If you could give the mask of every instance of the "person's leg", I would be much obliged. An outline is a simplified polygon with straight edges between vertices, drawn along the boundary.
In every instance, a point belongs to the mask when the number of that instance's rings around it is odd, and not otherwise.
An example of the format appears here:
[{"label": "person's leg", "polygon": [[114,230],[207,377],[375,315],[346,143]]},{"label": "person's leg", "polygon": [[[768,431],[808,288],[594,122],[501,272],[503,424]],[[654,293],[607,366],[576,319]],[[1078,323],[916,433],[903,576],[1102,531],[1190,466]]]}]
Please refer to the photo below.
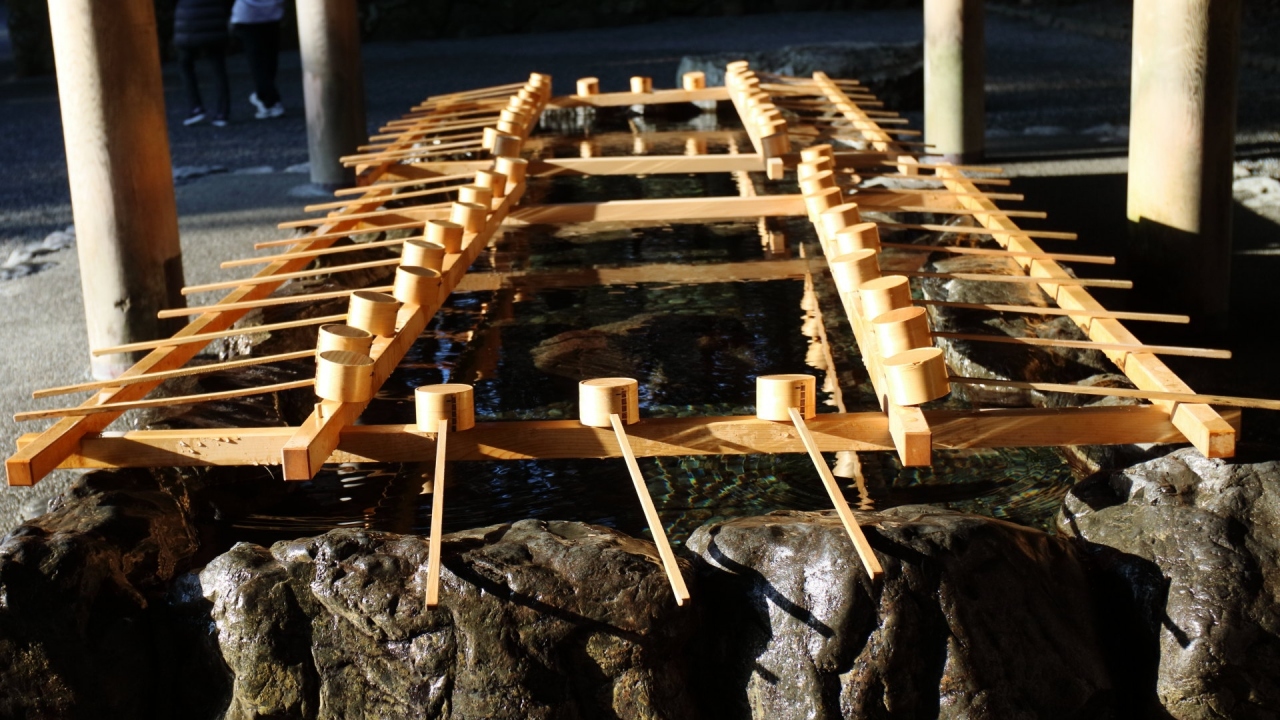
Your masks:
[{"label": "person's leg", "polygon": [[279,104],[281,99],[276,83],[278,65],[280,22],[276,21],[262,24],[262,83],[259,97],[269,108]]},{"label": "person's leg", "polygon": [[230,92],[225,60],[226,48],[224,43],[218,43],[206,47],[205,51],[213,67],[215,78],[216,98],[215,119],[227,120],[229,114],[230,102]]},{"label": "person's leg", "polygon": [[195,66],[196,53],[193,48],[184,47],[177,48],[182,77],[184,90],[188,100],[189,117],[194,117],[197,113],[196,111],[202,109],[202,102],[199,90]]}]

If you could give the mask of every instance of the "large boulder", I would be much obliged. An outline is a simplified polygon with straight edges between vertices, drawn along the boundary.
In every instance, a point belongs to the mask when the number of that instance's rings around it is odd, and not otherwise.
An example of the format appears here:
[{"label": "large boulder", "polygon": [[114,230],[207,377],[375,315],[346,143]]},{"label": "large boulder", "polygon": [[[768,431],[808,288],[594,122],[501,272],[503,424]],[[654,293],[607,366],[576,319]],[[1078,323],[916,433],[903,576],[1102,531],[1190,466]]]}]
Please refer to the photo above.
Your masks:
[{"label": "large boulder", "polygon": [[85,476],[55,502],[52,511],[13,530],[0,545],[0,718],[166,717],[175,699],[171,683],[156,683],[169,650],[154,629],[156,604],[162,604],[168,582],[184,569],[198,549],[198,535],[179,499],[165,490],[155,476],[141,471],[99,472]]},{"label": "large boulder", "polygon": [[209,564],[199,577],[235,684],[227,718],[279,717],[624,718],[694,718],[685,682],[685,646],[697,620],[688,608],[678,609],[652,545],[605,528],[576,523],[525,521],[450,535],[444,540],[440,606],[430,610],[425,604],[428,539],[359,530],[337,530],[315,538],[275,544],[270,550],[242,543]]},{"label": "large boulder", "polygon": [[1093,616],[1090,584],[1079,552],[1065,539],[997,520],[924,506],[904,506],[877,513],[856,513],[886,570],[882,582],[872,587],[835,513],[782,512],[703,526],[687,542],[706,564],[697,601],[708,607],[700,684],[719,707],[703,709],[711,716],[779,719],[827,717],[1052,718],[1107,718],[1114,697]]},{"label": "large boulder", "polygon": [[1128,627],[1138,667],[1145,661],[1158,664],[1151,672],[1134,678],[1163,707],[1162,716],[1188,720],[1275,718],[1280,711],[1280,495],[1280,461],[1253,463],[1207,459],[1190,447],[1118,472],[1099,474],[1072,490],[1064,503],[1063,528],[1088,541],[1103,580],[1116,589],[1109,606],[1114,614],[1132,619]]}]

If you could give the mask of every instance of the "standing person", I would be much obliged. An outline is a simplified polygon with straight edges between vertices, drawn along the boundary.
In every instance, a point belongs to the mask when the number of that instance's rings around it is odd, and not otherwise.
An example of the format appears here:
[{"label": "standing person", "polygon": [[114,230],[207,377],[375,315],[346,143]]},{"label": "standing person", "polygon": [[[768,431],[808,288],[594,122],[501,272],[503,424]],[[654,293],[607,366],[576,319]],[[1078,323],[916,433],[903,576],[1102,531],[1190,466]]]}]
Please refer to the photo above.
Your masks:
[{"label": "standing person", "polygon": [[232,10],[231,21],[237,35],[244,44],[255,88],[249,99],[256,109],[255,118],[260,119],[280,117],[285,113],[275,81],[278,61],[280,21],[284,13],[284,0],[235,0]]},{"label": "standing person", "polygon": [[200,93],[195,65],[197,57],[205,56],[214,70],[217,95],[212,124],[221,127],[227,124],[230,101],[229,86],[225,63],[225,56],[229,37],[227,26],[229,15],[229,0],[178,0],[174,17],[174,44],[178,52],[184,86],[189,103],[189,111],[183,125],[193,125],[206,119],[207,115]]}]

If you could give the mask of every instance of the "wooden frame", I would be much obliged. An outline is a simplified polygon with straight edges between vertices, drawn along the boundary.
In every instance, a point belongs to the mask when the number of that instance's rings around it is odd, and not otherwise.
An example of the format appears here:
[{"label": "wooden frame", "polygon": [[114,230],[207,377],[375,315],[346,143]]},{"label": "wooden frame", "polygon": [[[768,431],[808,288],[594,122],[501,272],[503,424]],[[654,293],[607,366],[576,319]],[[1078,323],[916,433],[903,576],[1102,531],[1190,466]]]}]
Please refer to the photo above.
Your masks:
[{"label": "wooden frame", "polygon": [[[743,193],[738,197],[674,199],[522,206],[523,186],[518,184],[489,211],[482,228],[465,235],[462,252],[446,259],[438,299],[400,308],[395,335],[376,338],[371,349],[376,391],[450,293],[520,285],[561,287],[634,282],[712,282],[809,277],[824,261],[806,258],[697,267],[665,265],[543,273],[465,274],[469,265],[503,227],[590,222],[642,224],[751,218],[761,222],[762,241],[769,241],[763,218],[802,216],[808,212],[805,195],[759,195],[752,186],[751,173],[778,174],[797,167],[805,158],[782,145],[762,142],[778,125],[779,110],[726,86],[549,97],[549,79],[544,82],[516,83],[430,99],[385,127],[375,152],[355,157],[361,189],[336,193],[344,201],[316,207],[336,210],[327,217],[289,224],[313,229],[305,237],[259,244],[289,247],[213,306],[169,313],[196,317],[168,343],[140,344],[151,351],[126,373],[128,381],[99,390],[82,408],[139,401],[167,377],[201,371],[184,367],[209,341],[235,333],[231,326],[255,306],[294,301],[269,297],[288,279],[307,276],[306,265],[348,234],[419,227],[424,220],[448,218],[449,208],[425,206],[380,210],[386,200],[431,195],[413,188],[466,178],[492,166],[492,160],[414,159],[434,149],[414,147],[429,135],[489,126],[506,103],[543,108],[600,107],[731,100],[741,113],[755,152],[740,154],[558,158],[528,157],[527,176],[733,172]],[[1080,258],[1043,252],[1032,237],[1068,237],[1064,234],[1023,232],[1012,218],[1033,213],[1004,211],[994,201],[1021,198],[1007,193],[985,193],[979,186],[1009,184],[1005,179],[968,177],[970,168],[922,161],[883,124],[901,122],[855,85],[816,73],[811,79],[771,77],[757,87],[795,107],[797,96],[807,97],[802,106],[837,114],[842,123],[799,124],[806,137],[832,131],[857,136],[872,149],[831,153],[836,180],[890,174],[937,184],[921,190],[866,189],[854,197],[862,209],[893,213],[953,213],[974,218],[975,228],[939,226],[947,231],[981,233],[994,237],[1032,281],[1059,304],[1050,311],[1068,315],[1140,390],[1172,394],[1142,406],[941,411],[896,405],[888,398],[878,358],[863,352],[882,410],[821,415],[806,421],[819,451],[896,451],[905,465],[928,464],[932,449],[1190,441],[1211,458],[1233,453],[1238,410],[1219,414],[1207,405],[1172,399],[1192,391],[1119,322],[1138,313],[1110,313],[1057,264]],[[414,425],[355,426],[367,402],[322,401],[301,427],[104,433],[119,410],[61,419],[44,432],[24,435],[6,465],[10,485],[31,485],[55,468],[280,464],[287,479],[309,479],[327,462],[418,462],[434,458],[434,433],[419,433]],[[627,430],[636,457],[806,451],[794,428],[750,417],[645,420]],[[452,461],[619,456],[619,445],[608,429],[584,427],[573,421],[483,423],[450,438],[445,456]],[[861,348],[873,347],[868,320],[846,297],[844,310]]]}]

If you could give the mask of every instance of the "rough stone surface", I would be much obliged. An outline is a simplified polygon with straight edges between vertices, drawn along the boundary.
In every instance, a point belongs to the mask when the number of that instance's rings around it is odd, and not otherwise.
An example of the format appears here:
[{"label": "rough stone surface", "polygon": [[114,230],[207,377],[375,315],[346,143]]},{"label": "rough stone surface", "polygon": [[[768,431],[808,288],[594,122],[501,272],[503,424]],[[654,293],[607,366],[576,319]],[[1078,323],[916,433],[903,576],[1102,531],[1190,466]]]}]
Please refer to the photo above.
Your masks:
[{"label": "rough stone surface", "polygon": [[167,685],[156,687],[155,680],[168,652],[153,632],[154,613],[148,611],[164,595],[166,583],[189,561],[198,546],[197,533],[177,498],[165,491],[155,477],[142,471],[88,474],[54,503],[52,511],[15,529],[0,546],[0,717],[161,717],[172,698]]},{"label": "rough stone surface", "polygon": [[447,536],[443,549],[441,603],[437,609],[425,608],[428,539],[357,530],[337,530],[316,538],[278,543],[270,550],[244,543],[212,561],[200,575],[204,594],[210,601],[223,655],[235,679],[228,717],[675,718],[694,717],[684,680],[685,643],[692,635],[695,615],[677,608],[652,545],[607,529],[578,523],[526,521]]},{"label": "rough stone surface", "polygon": [[858,717],[1021,718],[1108,718],[1113,696],[1100,642],[1093,624],[1089,583],[1080,555],[1069,541],[1000,521],[923,506],[907,506],[858,515],[886,571],[882,584],[873,590],[835,513],[783,512],[703,526],[687,542],[706,564],[699,602],[716,609],[705,619],[706,655],[695,665],[707,675],[700,683],[722,700],[721,716],[764,718]]},{"label": "rough stone surface", "polygon": [[1280,520],[1280,461],[1253,463],[1206,459],[1189,447],[1119,472],[1099,475],[1072,490],[1064,506],[1063,526],[1093,544],[1095,561],[1117,590],[1115,612],[1132,614],[1134,639],[1144,660],[1159,664],[1153,673],[1133,677],[1131,682],[1148,684],[1145,689],[1169,716],[1182,720],[1274,718],[1280,710]]}]

